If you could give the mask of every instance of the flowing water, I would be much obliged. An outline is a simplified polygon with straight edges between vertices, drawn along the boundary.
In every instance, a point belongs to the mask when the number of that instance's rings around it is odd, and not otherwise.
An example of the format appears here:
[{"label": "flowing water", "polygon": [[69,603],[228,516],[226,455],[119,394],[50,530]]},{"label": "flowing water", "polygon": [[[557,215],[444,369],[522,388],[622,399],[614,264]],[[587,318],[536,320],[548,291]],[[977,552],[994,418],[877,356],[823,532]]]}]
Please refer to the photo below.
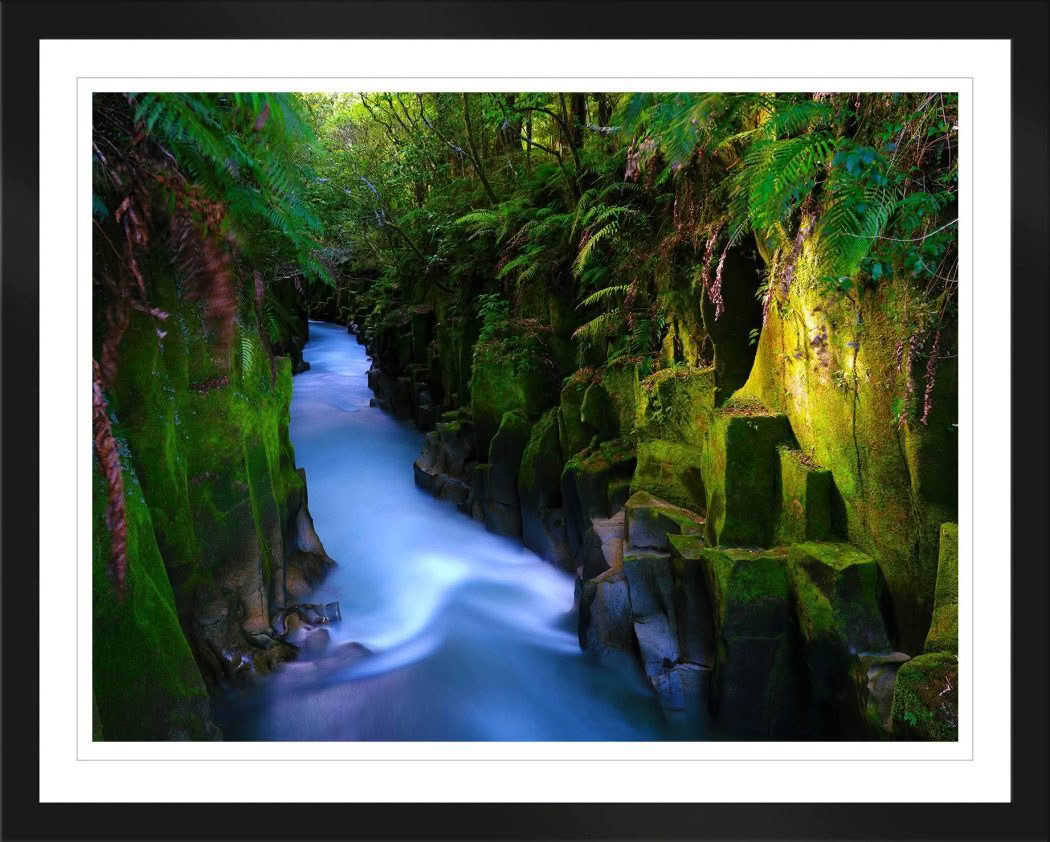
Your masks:
[{"label": "flowing water", "polygon": [[[312,321],[305,356],[312,368],[294,378],[290,431],[298,465],[306,469],[311,514],[328,554],[339,563],[310,601],[341,603],[342,622],[330,627],[331,642],[323,657],[285,664],[246,699],[219,714],[227,739],[324,740],[626,740],[667,739],[658,706],[643,679],[629,670],[618,671],[599,665],[580,651],[571,612],[574,580],[514,542],[488,534],[481,525],[414,487],[412,464],[423,438],[414,427],[368,405],[372,394],[365,381],[369,362],[363,347],[341,327]],[[350,642],[360,643],[373,653],[363,656]]]}]

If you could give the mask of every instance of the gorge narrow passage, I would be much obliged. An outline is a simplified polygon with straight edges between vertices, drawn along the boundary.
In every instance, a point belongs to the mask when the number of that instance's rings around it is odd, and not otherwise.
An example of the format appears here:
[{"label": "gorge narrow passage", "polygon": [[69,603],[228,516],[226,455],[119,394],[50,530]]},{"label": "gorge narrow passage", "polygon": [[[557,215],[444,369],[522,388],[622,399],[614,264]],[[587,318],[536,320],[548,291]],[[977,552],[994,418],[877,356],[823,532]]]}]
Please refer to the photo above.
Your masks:
[{"label": "gorge narrow passage", "polygon": [[[311,321],[305,356],[312,368],[295,377],[290,430],[298,464],[306,469],[315,526],[328,552],[339,564],[311,600],[340,602],[342,622],[330,627],[331,641],[323,653],[313,658],[306,652],[265,681],[249,699],[223,715],[226,739],[323,740],[639,740],[668,738],[658,704],[641,676],[600,666],[580,651],[574,624],[567,619],[573,603],[573,580],[516,543],[487,533],[482,526],[415,488],[411,466],[423,437],[414,427],[370,406],[365,349],[340,326]],[[357,642],[373,652],[363,657]]]}]

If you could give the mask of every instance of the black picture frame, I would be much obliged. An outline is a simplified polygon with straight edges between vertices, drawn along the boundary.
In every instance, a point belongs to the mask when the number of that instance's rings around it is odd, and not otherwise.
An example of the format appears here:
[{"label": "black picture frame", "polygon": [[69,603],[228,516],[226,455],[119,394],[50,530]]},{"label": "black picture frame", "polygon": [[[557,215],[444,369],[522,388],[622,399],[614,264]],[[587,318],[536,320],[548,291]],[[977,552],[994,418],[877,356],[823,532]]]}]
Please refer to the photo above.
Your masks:
[{"label": "black picture frame", "polygon": [[[1047,194],[1047,4],[998,2],[716,3],[380,2],[50,3],[38,1],[2,4],[3,206],[2,373],[3,401],[2,830],[4,839],[84,838],[379,839],[410,838],[451,839],[1047,839],[1047,499],[1047,326]],[[994,336],[977,337],[977,352],[1012,358],[1012,722],[1012,801],[1008,804],[821,804],[769,804],[575,804],[517,804],[315,804],[295,808],[275,802],[238,810],[222,804],[39,804],[39,644],[35,634],[40,596],[38,544],[40,367],[37,355],[42,290],[36,242],[50,233],[40,227],[38,41],[42,38],[398,38],[1009,38],[1012,42],[1012,158],[1009,171],[1012,184],[1012,342],[1009,350]],[[67,294],[73,279],[46,279],[49,295]],[[46,388],[71,388],[67,378],[51,379]]]}]

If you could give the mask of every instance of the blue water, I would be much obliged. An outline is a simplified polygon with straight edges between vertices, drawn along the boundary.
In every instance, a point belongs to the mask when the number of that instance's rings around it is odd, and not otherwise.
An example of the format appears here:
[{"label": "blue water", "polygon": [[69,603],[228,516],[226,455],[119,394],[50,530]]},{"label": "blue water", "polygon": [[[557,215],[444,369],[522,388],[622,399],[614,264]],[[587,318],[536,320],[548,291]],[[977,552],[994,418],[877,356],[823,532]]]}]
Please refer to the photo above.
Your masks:
[{"label": "blue water", "polygon": [[[481,525],[414,487],[412,464],[421,447],[422,433],[370,405],[366,374],[370,364],[363,347],[341,327],[312,321],[305,356],[312,368],[294,378],[290,431],[298,465],[306,468],[310,507],[318,534],[338,566],[311,599],[317,602],[340,601],[343,620],[330,628],[332,640],[322,656],[283,665],[224,726],[227,738],[287,740],[629,740],[666,739],[659,708],[641,676],[602,667],[580,651],[571,612],[574,581],[514,542],[488,534]],[[351,642],[363,644],[372,654],[363,655]]]}]

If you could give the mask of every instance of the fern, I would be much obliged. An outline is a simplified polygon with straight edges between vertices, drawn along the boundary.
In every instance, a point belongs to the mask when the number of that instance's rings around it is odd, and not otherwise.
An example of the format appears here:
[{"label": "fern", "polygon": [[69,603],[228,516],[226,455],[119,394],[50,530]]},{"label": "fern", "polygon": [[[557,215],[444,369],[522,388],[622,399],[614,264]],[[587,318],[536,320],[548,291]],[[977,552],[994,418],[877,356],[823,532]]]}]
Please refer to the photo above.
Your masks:
[{"label": "fern", "polygon": [[585,298],[577,305],[578,309],[588,308],[599,304],[603,304],[610,299],[622,295],[626,295],[630,285],[628,284],[620,284],[607,287],[599,290],[591,294]]},{"label": "fern", "polygon": [[247,383],[250,379],[254,370],[255,362],[255,352],[253,339],[247,331],[242,330],[240,334],[239,345],[242,383]]},{"label": "fern", "polygon": [[592,341],[605,337],[620,325],[625,318],[621,309],[616,307],[597,316],[575,330],[572,335],[573,339]]}]

